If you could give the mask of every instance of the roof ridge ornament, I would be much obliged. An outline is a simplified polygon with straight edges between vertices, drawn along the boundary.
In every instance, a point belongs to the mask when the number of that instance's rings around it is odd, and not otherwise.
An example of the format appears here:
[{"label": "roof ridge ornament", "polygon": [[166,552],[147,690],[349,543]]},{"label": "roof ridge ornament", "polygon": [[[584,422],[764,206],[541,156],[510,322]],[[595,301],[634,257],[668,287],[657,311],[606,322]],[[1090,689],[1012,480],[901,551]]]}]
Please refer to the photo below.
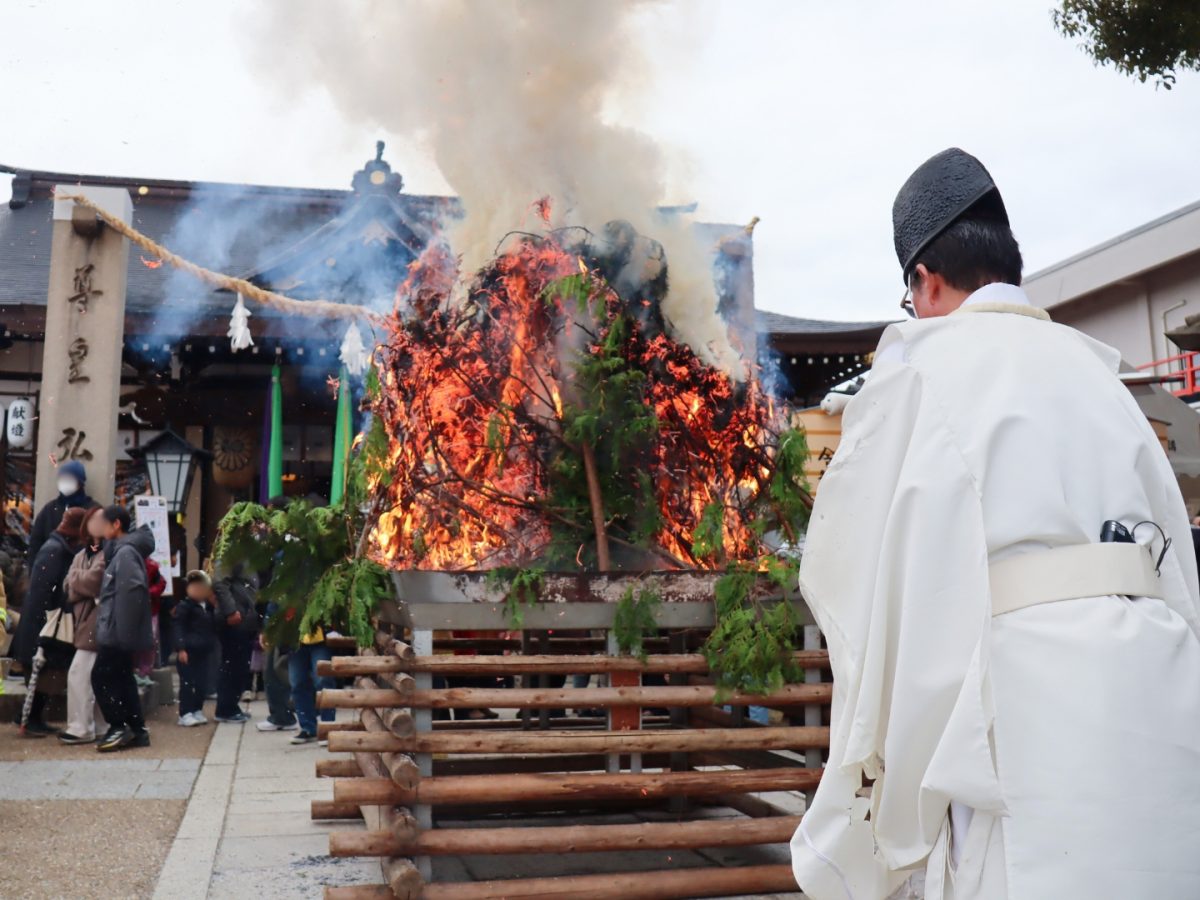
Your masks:
[{"label": "roof ridge ornament", "polygon": [[377,193],[399,194],[402,190],[404,183],[401,175],[393,171],[388,163],[382,159],[386,142],[382,140],[376,140],[376,158],[367,162],[361,170],[355,173],[352,179],[352,188],[356,194]]}]

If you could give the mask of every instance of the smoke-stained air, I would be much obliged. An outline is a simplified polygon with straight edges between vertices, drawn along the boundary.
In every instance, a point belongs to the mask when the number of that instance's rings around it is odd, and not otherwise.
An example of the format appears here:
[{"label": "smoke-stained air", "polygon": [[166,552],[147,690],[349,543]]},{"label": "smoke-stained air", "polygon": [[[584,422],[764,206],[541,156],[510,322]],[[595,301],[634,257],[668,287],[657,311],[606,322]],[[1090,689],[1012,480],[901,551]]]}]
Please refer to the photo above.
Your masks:
[{"label": "smoke-stained air", "polygon": [[744,371],[717,310],[710,248],[701,243],[682,214],[663,215],[655,210],[664,200],[665,156],[651,137],[611,122],[604,110],[613,93],[636,87],[645,71],[630,32],[635,14],[648,0],[596,3],[531,0],[368,2],[328,4],[315,0],[290,0],[257,7],[248,32],[264,69],[291,93],[299,84],[326,91],[348,121],[416,139],[429,147],[441,172],[462,201],[466,216],[451,227],[448,237],[469,273],[493,257],[498,242],[513,229],[540,230],[538,198],[552,196],[550,225],[581,225],[596,230],[612,219],[624,219],[665,246],[670,288],[662,310],[676,333],[708,361],[740,379]]}]

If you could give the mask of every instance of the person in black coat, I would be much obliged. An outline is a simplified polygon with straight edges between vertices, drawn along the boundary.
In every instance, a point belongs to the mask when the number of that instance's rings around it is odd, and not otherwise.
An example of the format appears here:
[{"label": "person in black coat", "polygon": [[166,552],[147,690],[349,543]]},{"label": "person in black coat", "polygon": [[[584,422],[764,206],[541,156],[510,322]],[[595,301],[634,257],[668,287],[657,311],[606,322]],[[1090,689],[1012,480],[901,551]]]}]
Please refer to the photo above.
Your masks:
[{"label": "person in black coat", "polygon": [[76,508],[87,509],[97,505],[85,492],[86,471],[83,465],[76,460],[68,460],[59,467],[57,477],[57,486],[59,494],[39,511],[31,527],[29,543],[26,559],[31,562],[35,560],[41,547],[49,537],[58,527],[67,509]]},{"label": "person in black coat", "polygon": [[[63,516],[56,529],[42,545],[31,567],[29,591],[22,605],[22,614],[12,650],[13,657],[20,661],[25,672],[25,684],[29,684],[34,658],[40,642],[39,635],[51,611],[68,606],[63,586],[71,563],[81,543],[80,530],[86,511],[81,508],[71,508]],[[57,732],[44,722],[45,694],[35,693],[30,715],[26,724],[24,734],[31,737],[43,737]],[[52,668],[64,668],[70,665],[70,657],[63,659],[48,659],[47,664]]]},{"label": "person in black coat", "polygon": [[203,571],[195,570],[186,574],[186,593],[176,606],[174,613],[173,632],[176,636],[177,666],[180,680],[178,725],[189,727],[205,724],[208,719],[202,714],[210,658],[217,644],[216,603],[211,580]]},{"label": "person in black coat", "polygon": [[250,665],[253,645],[259,624],[257,609],[257,582],[246,577],[241,566],[237,566],[231,574],[215,582],[213,586],[218,607],[217,632],[221,653],[217,687],[217,699],[215,718],[218,722],[245,722],[251,717],[239,707],[242,695],[251,686]]}]

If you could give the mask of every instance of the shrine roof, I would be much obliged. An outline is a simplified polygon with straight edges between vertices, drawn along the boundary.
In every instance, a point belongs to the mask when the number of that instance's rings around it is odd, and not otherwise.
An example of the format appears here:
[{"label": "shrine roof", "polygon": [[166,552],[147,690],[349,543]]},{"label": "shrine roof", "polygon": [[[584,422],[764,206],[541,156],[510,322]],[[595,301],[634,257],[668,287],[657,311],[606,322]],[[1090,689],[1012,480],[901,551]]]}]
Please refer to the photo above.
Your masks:
[{"label": "shrine roof", "polygon": [[[0,304],[45,305],[48,284],[54,186],[62,184],[86,184],[125,188],[130,192],[134,211],[132,224],[144,234],[199,265],[306,298],[339,286],[329,281],[330,261],[364,246],[394,244],[405,252],[382,255],[403,266],[411,259],[416,240],[438,221],[459,214],[456,198],[399,193],[397,175],[388,196],[376,190],[335,190],[101,176],[4,168],[14,174],[11,200],[0,211]],[[185,308],[198,315],[228,315],[231,298],[132,250],[128,267],[127,312],[156,313]],[[311,277],[315,272],[325,277],[322,282]]]},{"label": "shrine roof", "polygon": [[[383,160],[380,146],[375,158],[355,174],[349,190],[321,189],[92,175],[0,167],[13,175],[11,201],[0,209],[0,305],[45,306],[48,286],[54,186],[84,184],[123,188],[131,194],[134,227],[171,250],[204,267],[243,278],[301,299],[336,298],[368,305],[390,296],[408,265],[440,226],[462,214],[458,198],[402,193],[403,179]],[[162,333],[183,337],[199,319],[227,319],[232,305],[232,297],[141,254],[135,246],[129,255],[126,312],[163,322]],[[756,309],[755,329],[777,343],[838,341],[856,347],[873,345],[886,323],[850,323],[801,318]],[[732,255],[745,257],[745,269],[752,271],[752,228],[700,222],[696,230],[716,247],[736,245]],[[253,315],[271,318],[278,314],[249,303]],[[752,274],[745,280],[746,292],[753,303]],[[694,211],[690,206],[666,211]]]}]

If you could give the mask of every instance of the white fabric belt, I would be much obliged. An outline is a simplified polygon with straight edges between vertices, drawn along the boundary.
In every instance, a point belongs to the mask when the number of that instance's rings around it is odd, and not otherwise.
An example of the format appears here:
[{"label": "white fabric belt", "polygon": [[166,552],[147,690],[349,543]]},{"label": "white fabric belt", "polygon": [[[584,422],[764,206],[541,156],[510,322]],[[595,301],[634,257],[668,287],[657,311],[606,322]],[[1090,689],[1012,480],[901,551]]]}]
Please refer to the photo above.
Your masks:
[{"label": "white fabric belt", "polygon": [[1035,605],[1071,599],[1117,595],[1162,598],[1160,581],[1147,548],[1139,544],[1125,543],[1093,543],[1025,553],[989,565],[989,575],[993,617]]}]

